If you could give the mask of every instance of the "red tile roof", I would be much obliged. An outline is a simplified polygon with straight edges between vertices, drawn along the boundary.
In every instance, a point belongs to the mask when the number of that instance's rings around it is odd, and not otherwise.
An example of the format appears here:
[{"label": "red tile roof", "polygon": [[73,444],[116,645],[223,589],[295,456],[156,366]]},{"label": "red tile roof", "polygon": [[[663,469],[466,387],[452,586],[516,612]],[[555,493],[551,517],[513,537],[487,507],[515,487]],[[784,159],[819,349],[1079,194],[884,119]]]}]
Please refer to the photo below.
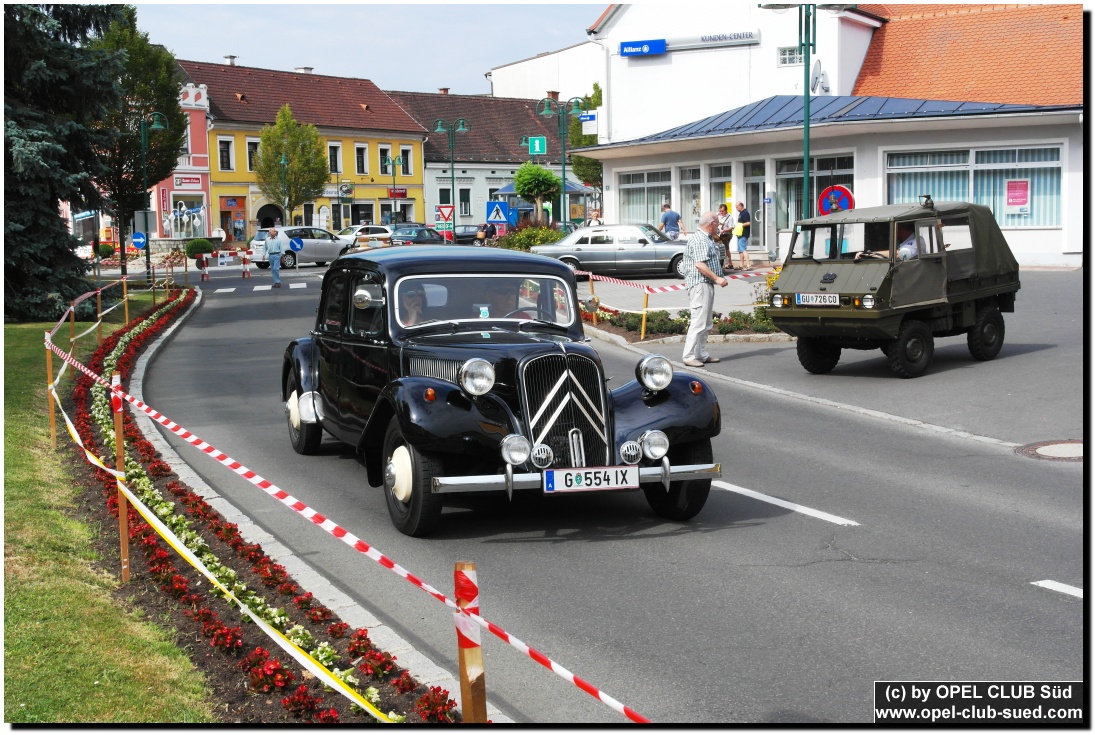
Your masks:
[{"label": "red tile roof", "polygon": [[458,161],[517,163],[530,160],[528,148],[520,145],[519,140],[524,136],[543,136],[547,138],[548,155],[535,158],[540,164],[559,163],[559,139],[557,118],[538,116],[535,111],[538,99],[496,98],[490,96],[388,91],[388,95],[431,134],[424,147],[425,161],[448,162],[449,156],[447,133],[434,133],[436,119],[442,119],[449,125],[463,116],[470,131],[457,134],[454,159]]},{"label": "red tile roof", "polygon": [[1084,57],[1082,5],[993,5],[865,4],[858,8],[888,19],[874,34],[853,91],[854,95],[1049,105],[1083,103]]},{"label": "red tile roof", "polygon": [[179,60],[178,64],[190,82],[207,85],[211,112],[217,120],[262,125],[272,125],[280,108],[289,103],[296,121],[321,127],[419,134],[426,132],[416,122],[372,82],[368,80]]}]

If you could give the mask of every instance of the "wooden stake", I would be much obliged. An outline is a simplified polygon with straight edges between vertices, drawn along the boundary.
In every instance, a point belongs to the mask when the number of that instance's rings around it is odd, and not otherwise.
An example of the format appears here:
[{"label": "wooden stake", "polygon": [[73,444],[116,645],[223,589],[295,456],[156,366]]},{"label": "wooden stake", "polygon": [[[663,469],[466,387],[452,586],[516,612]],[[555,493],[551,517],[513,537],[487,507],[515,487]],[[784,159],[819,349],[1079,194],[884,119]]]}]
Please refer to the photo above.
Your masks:
[{"label": "wooden stake", "polygon": [[[591,274],[588,278],[591,296],[595,296],[594,284],[594,280]],[[592,319],[593,326],[597,326],[598,322],[597,314],[600,308],[594,308]]]},{"label": "wooden stake", "polygon": [[101,290],[97,290],[96,296],[97,310],[97,340],[98,344],[101,344],[103,340],[102,333],[102,301]]},{"label": "wooden stake", "polygon": [[155,268],[154,265],[151,269],[152,279],[151,285],[152,295],[152,304],[154,308],[156,305],[156,281]]},{"label": "wooden stake", "polygon": [[643,311],[641,323],[641,330],[640,339],[645,340],[647,320],[647,310],[649,298],[649,293],[644,291],[643,307]]},{"label": "wooden stake", "polygon": [[[130,576],[129,545],[128,534],[128,501],[119,486],[118,493],[118,504],[120,543],[121,566],[122,570],[121,577],[123,583],[128,583]],[[114,428],[116,436],[116,469],[124,474],[125,470],[124,443],[122,401],[120,397],[112,393],[111,397],[114,414]],[[120,374],[117,370],[112,375],[112,386],[120,386]]]},{"label": "wooden stake", "polygon": [[[45,348],[46,352],[47,388],[47,400],[49,407],[49,412],[51,443],[51,449],[57,450],[56,431],[56,412],[54,401],[49,391],[49,387],[53,380],[52,355],[52,351],[47,344]],[[50,334],[47,330],[45,333],[45,340],[50,342]]]},{"label": "wooden stake", "polygon": [[76,308],[76,303],[74,300],[71,304],[70,320],[70,344],[68,352],[74,355],[73,351],[76,337],[75,314]]},{"label": "wooden stake", "polygon": [[[485,673],[482,654],[482,648],[478,641],[479,628],[473,622],[475,641],[471,641],[458,630],[459,656],[459,668],[461,691],[461,707],[463,723],[487,723],[486,704]],[[477,578],[475,563],[459,561],[455,563],[454,574],[456,592],[455,597],[457,606],[461,609],[479,615]],[[467,579],[473,583],[468,585]]]},{"label": "wooden stake", "polygon": [[129,324],[128,288],[127,285],[127,278],[122,278],[123,305],[125,324]]}]

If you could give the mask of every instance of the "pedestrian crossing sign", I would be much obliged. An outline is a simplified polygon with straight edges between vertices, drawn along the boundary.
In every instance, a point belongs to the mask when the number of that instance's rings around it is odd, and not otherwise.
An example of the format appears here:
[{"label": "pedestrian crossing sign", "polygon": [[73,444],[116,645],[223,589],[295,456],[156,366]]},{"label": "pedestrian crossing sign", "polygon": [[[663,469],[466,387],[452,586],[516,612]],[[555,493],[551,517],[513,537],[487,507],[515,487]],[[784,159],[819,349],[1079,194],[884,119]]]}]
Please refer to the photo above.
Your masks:
[{"label": "pedestrian crossing sign", "polygon": [[508,202],[488,202],[486,221],[489,223],[508,223]]}]

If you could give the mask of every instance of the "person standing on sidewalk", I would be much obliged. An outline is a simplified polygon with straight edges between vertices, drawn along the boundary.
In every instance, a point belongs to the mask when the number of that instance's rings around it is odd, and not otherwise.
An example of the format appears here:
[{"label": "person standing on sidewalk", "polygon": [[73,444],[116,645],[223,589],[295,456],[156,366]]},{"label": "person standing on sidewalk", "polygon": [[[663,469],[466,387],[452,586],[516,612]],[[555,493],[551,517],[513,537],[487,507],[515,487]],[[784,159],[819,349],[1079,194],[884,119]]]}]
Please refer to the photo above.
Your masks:
[{"label": "person standing on sidewalk", "polygon": [[732,266],[732,248],[731,243],[734,242],[733,234],[734,224],[734,217],[728,211],[727,204],[723,203],[718,206],[716,239],[725,247],[726,255],[725,263],[727,271],[734,270]]},{"label": "person standing on sidewalk", "polygon": [[718,225],[718,218],[714,212],[706,212],[700,218],[696,231],[689,235],[683,261],[686,287],[689,296],[690,316],[690,325],[684,344],[683,361],[686,366],[699,367],[707,362],[718,363],[721,358],[709,356],[706,345],[708,335],[713,325],[714,285],[725,287],[728,283],[722,272],[722,245],[714,238]]},{"label": "person standing on sidewalk", "polygon": [[660,222],[662,230],[670,240],[677,240],[682,233],[680,225],[681,215],[672,210],[669,204],[663,204],[662,208],[663,212]]},{"label": "person standing on sidewalk", "polygon": [[271,228],[265,244],[266,255],[270,266],[274,283],[272,288],[281,288],[281,283],[280,275],[281,259],[283,251],[283,246],[277,228]]},{"label": "person standing on sidewalk", "polygon": [[751,218],[743,203],[739,202],[736,207],[738,213],[737,222],[737,226],[734,233],[737,237],[737,249],[740,258],[742,270],[752,267],[751,261],[748,254],[747,250],[750,234]]}]

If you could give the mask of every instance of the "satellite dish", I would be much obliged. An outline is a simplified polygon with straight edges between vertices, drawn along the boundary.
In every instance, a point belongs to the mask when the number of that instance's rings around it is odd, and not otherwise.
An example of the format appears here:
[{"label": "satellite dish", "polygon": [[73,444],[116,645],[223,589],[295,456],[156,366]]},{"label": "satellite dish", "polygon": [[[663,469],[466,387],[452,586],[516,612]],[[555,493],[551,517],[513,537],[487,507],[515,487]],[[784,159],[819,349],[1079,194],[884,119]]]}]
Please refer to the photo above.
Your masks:
[{"label": "satellite dish", "polygon": [[827,73],[823,71],[820,77],[820,86],[823,92],[830,92],[830,87],[828,78]]},{"label": "satellite dish", "polygon": [[810,88],[811,93],[816,92],[820,82],[822,74],[820,60],[815,60],[811,75]]}]

